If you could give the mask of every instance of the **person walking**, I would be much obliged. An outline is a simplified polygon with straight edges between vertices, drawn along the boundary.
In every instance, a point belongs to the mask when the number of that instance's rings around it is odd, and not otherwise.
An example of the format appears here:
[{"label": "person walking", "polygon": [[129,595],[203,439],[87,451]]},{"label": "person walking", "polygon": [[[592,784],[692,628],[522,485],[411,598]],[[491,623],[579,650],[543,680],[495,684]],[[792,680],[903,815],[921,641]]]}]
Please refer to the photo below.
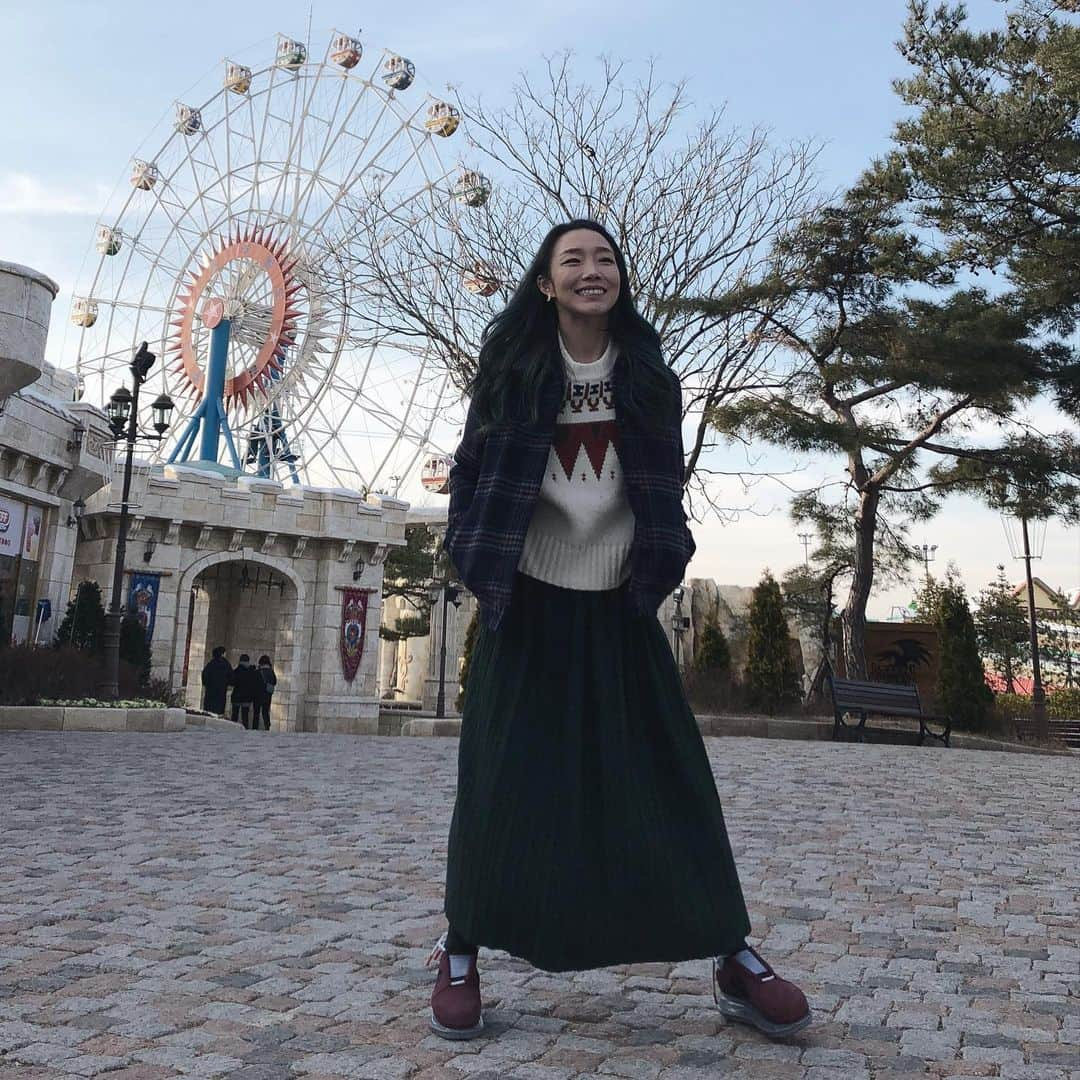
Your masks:
[{"label": "person walking", "polygon": [[226,656],[226,647],[218,646],[213,649],[211,660],[204,667],[201,674],[201,681],[204,688],[203,707],[205,711],[223,716],[225,712],[227,692],[231,679],[233,669]]},{"label": "person walking", "polygon": [[443,546],[461,580],[478,600],[481,618],[463,703],[456,798],[449,830],[444,908],[448,926],[426,961],[438,969],[430,1004],[430,1027],[447,1040],[476,1038],[484,1029],[477,958],[479,946],[504,950],[552,973],[639,962],[710,959],[713,997],[723,1013],[775,1037],[791,1035],[811,1022],[807,999],[746,943],[750,924],[709,760],[656,610],[680,581],[696,548],[683,507],[682,395],[678,376],[663,362],[658,331],[634,308],[624,256],[608,231],[592,220],[573,220],[551,229],[509,302],[485,329],[466,422],[449,476],[450,504]]},{"label": "person walking", "polygon": [[256,721],[256,727],[263,727],[265,731],[270,731],[270,718],[272,699],[277,682],[276,676],[269,656],[264,654],[258,660],[258,670],[263,683],[262,692],[258,702]]},{"label": "person walking", "polygon": [[258,670],[251,665],[249,655],[245,653],[239,657],[237,665],[232,674],[232,720],[243,724],[244,728],[250,730],[255,722],[255,709],[263,694],[263,680]]}]

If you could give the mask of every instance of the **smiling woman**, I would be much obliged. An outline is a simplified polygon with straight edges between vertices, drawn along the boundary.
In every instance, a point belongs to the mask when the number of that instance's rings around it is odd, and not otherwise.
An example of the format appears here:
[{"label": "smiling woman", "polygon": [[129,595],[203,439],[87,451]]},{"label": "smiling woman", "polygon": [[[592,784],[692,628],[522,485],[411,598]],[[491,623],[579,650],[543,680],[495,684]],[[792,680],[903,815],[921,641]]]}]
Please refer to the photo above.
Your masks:
[{"label": "smiling woman", "polygon": [[445,910],[450,928],[429,956],[440,965],[431,1000],[431,1027],[444,1039],[470,1039],[484,1031],[477,960],[479,945],[505,950],[549,971],[579,970],[624,963],[712,958],[713,993],[722,1011],[776,1036],[796,1032],[810,1021],[806,998],[744,945],[750,926],[708,758],[656,609],[681,579],[695,547],[682,508],[681,390],[663,361],[657,332],[633,307],[624,258],[613,238],[596,222],[575,219],[550,231],[510,301],[486,329],[466,430],[449,476],[451,492],[446,549],[461,579],[480,602],[481,618],[463,704],[457,794],[448,842]]}]

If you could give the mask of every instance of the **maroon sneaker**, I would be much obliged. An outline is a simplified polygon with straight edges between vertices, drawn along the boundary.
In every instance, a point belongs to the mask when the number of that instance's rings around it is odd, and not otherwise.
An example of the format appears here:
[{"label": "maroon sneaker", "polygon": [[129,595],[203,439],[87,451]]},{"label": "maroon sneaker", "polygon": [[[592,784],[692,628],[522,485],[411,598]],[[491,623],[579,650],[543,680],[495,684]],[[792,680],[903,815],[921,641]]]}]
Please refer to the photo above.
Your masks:
[{"label": "maroon sneaker", "polygon": [[431,952],[425,966],[429,966],[438,959],[438,974],[431,998],[430,1028],[439,1036],[451,1040],[466,1040],[474,1038],[482,1033],[484,1026],[482,1015],[479,977],[475,955],[471,957],[467,974],[457,979],[451,979],[449,954],[445,950],[446,934],[443,934]]},{"label": "maroon sneaker", "polygon": [[717,1006],[725,1016],[749,1023],[771,1037],[784,1037],[803,1029],[812,1021],[807,999],[802,991],[792,983],[779,977],[756,951],[747,946],[747,950],[755,956],[766,970],[762,973],[754,974],[735,961],[734,956],[713,959],[713,993]]}]

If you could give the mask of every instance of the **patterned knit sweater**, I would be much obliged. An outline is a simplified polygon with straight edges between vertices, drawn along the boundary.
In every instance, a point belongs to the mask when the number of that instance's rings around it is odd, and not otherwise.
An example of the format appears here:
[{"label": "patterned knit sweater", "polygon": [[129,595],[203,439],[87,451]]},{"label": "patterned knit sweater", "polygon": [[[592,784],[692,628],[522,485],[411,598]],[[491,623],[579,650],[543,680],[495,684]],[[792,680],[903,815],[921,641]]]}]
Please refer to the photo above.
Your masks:
[{"label": "patterned knit sweater", "polygon": [[630,576],[630,553],[635,531],[635,519],[626,494],[618,450],[619,442],[611,380],[616,355],[612,344],[595,362],[579,363],[571,357],[559,336],[566,374],[566,391],[557,417],[545,475],[536,502],[518,566],[522,573],[564,588],[594,591],[615,588]]}]

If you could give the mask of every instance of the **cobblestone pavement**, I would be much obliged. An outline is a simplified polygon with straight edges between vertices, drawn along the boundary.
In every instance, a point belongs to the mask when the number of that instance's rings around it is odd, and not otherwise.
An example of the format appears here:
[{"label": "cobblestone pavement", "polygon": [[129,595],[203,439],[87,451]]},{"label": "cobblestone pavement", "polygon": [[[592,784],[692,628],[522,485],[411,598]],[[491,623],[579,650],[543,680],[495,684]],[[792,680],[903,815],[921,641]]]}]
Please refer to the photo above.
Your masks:
[{"label": "cobblestone pavement", "polygon": [[712,1005],[707,961],[647,964],[552,976],[497,951],[480,953],[488,1036],[465,1045],[439,1041],[427,1028],[431,973],[422,963],[440,931],[446,833],[452,805],[457,740],[441,738],[6,733],[0,741],[0,1080],[107,1075],[112,1080],[167,1078],[429,1078],[734,1077],[804,1080],[979,1076],[1032,1080],[1080,1079],[1080,763],[1073,759],[968,751],[725,738],[707,741],[756,931],[766,956],[808,990],[817,1023],[785,1044],[724,1021]]}]

